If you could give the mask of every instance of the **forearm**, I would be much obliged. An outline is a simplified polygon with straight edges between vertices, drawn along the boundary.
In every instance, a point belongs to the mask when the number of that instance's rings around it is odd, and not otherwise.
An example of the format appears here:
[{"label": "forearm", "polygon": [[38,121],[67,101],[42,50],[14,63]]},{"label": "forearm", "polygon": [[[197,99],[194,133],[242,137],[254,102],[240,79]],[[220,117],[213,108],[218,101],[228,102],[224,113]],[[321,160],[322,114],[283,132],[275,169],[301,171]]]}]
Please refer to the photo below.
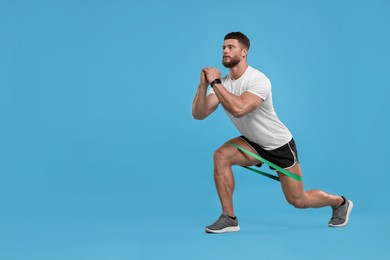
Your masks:
[{"label": "forearm", "polygon": [[207,86],[202,86],[200,83],[199,85],[193,101],[192,108],[192,114],[195,119],[203,119],[207,117],[210,113],[208,110],[207,103],[207,95],[206,97],[207,91]]},{"label": "forearm", "polygon": [[216,84],[213,89],[224,109],[234,116],[239,117],[243,116],[247,108],[245,103],[240,97],[228,92],[222,84]]}]

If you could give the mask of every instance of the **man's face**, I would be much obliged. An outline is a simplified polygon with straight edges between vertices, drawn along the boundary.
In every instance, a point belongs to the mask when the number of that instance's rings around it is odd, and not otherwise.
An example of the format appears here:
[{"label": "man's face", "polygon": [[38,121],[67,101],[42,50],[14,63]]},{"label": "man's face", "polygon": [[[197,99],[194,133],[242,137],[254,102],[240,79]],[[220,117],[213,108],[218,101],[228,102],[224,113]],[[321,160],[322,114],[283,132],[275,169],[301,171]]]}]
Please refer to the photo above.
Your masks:
[{"label": "man's face", "polygon": [[246,52],[247,52],[239,42],[238,40],[234,39],[228,39],[224,41],[223,48],[223,57],[222,61],[223,65],[227,68],[231,68],[237,65],[240,61],[246,57]]}]

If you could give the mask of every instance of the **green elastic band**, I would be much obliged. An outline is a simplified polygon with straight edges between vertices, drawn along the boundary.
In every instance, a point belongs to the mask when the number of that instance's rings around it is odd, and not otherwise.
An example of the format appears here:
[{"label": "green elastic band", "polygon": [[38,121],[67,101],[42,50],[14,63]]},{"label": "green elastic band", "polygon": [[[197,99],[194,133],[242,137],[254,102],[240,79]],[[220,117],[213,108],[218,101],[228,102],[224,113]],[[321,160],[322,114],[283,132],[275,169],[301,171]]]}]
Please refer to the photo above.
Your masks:
[{"label": "green elastic band", "polygon": [[[298,181],[302,181],[302,177],[292,173],[270,162],[256,154],[255,154],[236,144],[234,143],[228,142],[225,144],[228,144],[235,147],[241,151],[249,155],[266,164],[270,166],[284,174]],[[262,175],[275,180],[280,181],[278,177],[264,172],[258,170],[247,166],[242,166],[245,168]]]}]

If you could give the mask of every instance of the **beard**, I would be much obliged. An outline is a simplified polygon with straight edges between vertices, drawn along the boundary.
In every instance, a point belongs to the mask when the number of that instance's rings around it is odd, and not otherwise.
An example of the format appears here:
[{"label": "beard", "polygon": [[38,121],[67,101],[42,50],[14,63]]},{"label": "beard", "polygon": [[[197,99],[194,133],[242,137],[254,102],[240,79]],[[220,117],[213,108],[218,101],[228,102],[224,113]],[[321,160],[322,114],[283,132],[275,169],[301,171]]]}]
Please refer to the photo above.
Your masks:
[{"label": "beard", "polygon": [[240,63],[241,59],[237,56],[233,57],[230,57],[230,60],[229,61],[225,61],[223,57],[222,62],[222,64],[227,68],[232,68],[236,66],[236,65]]}]

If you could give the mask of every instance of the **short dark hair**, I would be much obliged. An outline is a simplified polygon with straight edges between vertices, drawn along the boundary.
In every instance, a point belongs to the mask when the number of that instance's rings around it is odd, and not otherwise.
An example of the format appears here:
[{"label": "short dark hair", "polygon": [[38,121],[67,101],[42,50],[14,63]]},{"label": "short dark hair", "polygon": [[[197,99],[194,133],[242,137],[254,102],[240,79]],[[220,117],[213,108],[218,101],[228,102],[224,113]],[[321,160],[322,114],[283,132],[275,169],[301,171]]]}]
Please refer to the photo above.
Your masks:
[{"label": "short dark hair", "polygon": [[250,41],[248,37],[244,34],[240,32],[229,32],[224,38],[224,40],[231,39],[235,39],[239,41],[242,45],[249,50],[250,46]]}]

